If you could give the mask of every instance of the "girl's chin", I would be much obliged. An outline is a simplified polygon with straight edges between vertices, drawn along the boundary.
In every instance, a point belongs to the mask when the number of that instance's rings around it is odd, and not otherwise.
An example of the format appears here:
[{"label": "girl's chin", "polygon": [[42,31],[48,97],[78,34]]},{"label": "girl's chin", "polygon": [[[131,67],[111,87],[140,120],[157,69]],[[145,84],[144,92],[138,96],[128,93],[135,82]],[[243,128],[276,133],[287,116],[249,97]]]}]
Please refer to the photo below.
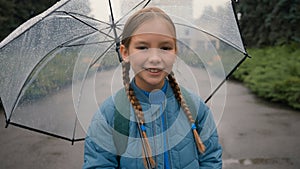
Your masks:
[{"label": "girl's chin", "polygon": [[135,79],[135,81],[138,87],[139,87],[144,90],[149,91],[151,91],[155,89],[159,89],[162,88],[162,87],[164,83],[164,78],[155,78],[157,79],[149,78],[145,78],[143,79]]}]

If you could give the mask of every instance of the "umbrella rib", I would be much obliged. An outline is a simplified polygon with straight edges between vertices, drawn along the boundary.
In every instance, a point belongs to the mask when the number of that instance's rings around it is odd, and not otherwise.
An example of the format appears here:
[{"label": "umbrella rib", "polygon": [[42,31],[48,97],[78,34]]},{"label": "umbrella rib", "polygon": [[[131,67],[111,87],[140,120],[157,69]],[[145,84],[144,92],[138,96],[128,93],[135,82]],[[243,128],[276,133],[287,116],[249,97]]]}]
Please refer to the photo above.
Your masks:
[{"label": "umbrella rib", "polygon": [[[118,28],[117,25],[122,19],[135,9],[139,6],[144,2],[147,0],[144,0],[139,3],[128,12],[116,22],[114,21],[114,17],[112,9],[111,0],[109,0],[109,5],[111,14],[112,24],[113,25],[111,25],[114,32],[115,37],[116,49],[117,55],[118,53],[119,62],[122,62],[123,60],[122,56],[121,55],[119,50],[120,48],[120,39],[118,35],[117,34],[116,29]],[[148,0],[146,4],[145,4],[143,8],[144,8],[148,5],[151,0]]]},{"label": "umbrella rib", "polygon": [[3,104],[1,97],[0,98],[0,106],[1,104],[0,108],[2,106],[4,113],[4,115],[6,123],[5,128],[9,127],[8,126],[9,122],[7,119],[7,116],[6,111]]},{"label": "umbrella rib", "polygon": [[113,42],[113,40],[105,40],[107,41],[94,42],[88,43],[82,44],[84,43],[80,44],[68,45],[64,45],[61,47],[73,47],[87,45],[91,45],[100,44],[104,43]]},{"label": "umbrella rib", "polygon": [[202,30],[199,28],[192,26],[180,23],[174,23],[177,25],[184,26],[194,29],[198,30],[215,38],[226,43],[235,49],[244,54],[246,55],[248,54],[243,51],[236,45],[224,38],[223,39],[212,34],[204,30]]},{"label": "umbrella rib", "polygon": [[[106,27],[102,29],[97,29],[96,27],[97,31],[100,30],[105,30],[111,28],[111,25],[107,22],[102,21],[88,16],[80,14],[81,13],[69,12],[68,13],[73,15],[77,15],[84,18],[90,19],[94,21],[102,23],[107,25],[109,27]],[[56,11],[53,13],[61,13],[66,14],[65,11]]]},{"label": "umbrella rib", "polygon": [[73,142],[81,141],[85,140],[85,138],[72,139],[65,137],[52,133],[45,131],[30,127],[20,124],[12,122],[9,122],[10,125],[11,123],[11,125],[26,129],[32,131],[36,132],[50,136],[51,136],[65,140],[70,141],[72,142],[72,146],[73,144]]},{"label": "umbrella rib", "polygon": [[74,124],[75,122],[72,136],[72,145],[73,145],[75,140],[74,140],[76,132],[77,124],[78,118],[76,114],[75,119],[75,120]]},{"label": "umbrella rib", "polygon": [[85,22],[77,17],[71,13],[65,11],[61,11],[64,13],[68,15],[82,23],[95,30],[98,31],[103,34],[113,39],[115,38],[113,37],[97,28],[93,26],[92,25]]},{"label": "umbrella rib", "polygon": [[[231,0],[231,4],[235,19],[236,24],[239,32],[242,43],[243,43],[243,40],[244,42],[242,34],[240,33],[241,31],[240,25],[238,23],[238,18],[234,3],[237,3],[237,1]],[[245,49],[245,53],[246,51],[245,55],[249,57],[247,58],[251,58],[251,56],[249,56],[245,47],[244,44],[243,45]]]},{"label": "umbrella rib", "polygon": [[[88,34],[86,34],[81,36],[70,40],[58,46],[44,55],[40,60],[33,68],[27,77],[21,88],[19,94],[18,92],[17,98],[13,105],[13,107],[11,111],[10,115],[7,120],[7,123],[10,123],[10,120],[13,113],[16,108],[17,105],[19,101],[22,94],[22,92],[25,88],[28,83],[30,83],[31,80],[29,80],[30,77],[34,77],[33,73],[37,71],[38,69],[38,66],[45,61],[48,55],[57,49],[60,48],[64,47],[64,44],[72,43],[71,42],[84,37],[92,34],[96,32],[92,32]],[[37,72],[40,72],[38,71]]]},{"label": "umbrella rib", "polygon": [[[65,47],[69,47],[66,45],[64,45],[72,42],[76,40],[92,34],[96,32],[91,32],[91,33],[83,35],[74,39],[68,41],[58,46],[52,50],[50,51],[46,54],[42,58],[34,67],[27,77],[24,83],[21,88],[20,92],[19,92],[16,100],[14,103],[13,108],[8,119],[6,121],[6,126],[7,128],[9,124],[13,124],[13,125],[22,127],[22,126],[22,125],[17,124],[12,122],[10,122],[11,117],[14,111],[15,110],[18,103],[22,94],[22,92],[25,88],[28,83],[30,83],[31,80],[28,78],[33,76],[30,76],[34,73],[40,72],[38,68],[40,64],[44,62],[47,58],[48,55],[54,51],[59,48]],[[77,140],[71,139],[70,139],[60,136],[56,135],[35,129],[27,127],[28,126],[23,126],[24,127],[22,128],[27,128],[27,129],[35,131],[39,131],[40,132],[48,135],[52,135],[56,137],[71,141],[73,142]],[[112,43],[109,47],[101,56],[102,57],[111,47],[114,43]],[[98,61],[100,59],[99,57]],[[35,76],[34,74],[33,77]]]},{"label": "umbrella rib", "polygon": [[143,8],[145,8],[151,1],[152,0],[148,0],[148,3],[147,1]]},{"label": "umbrella rib", "polygon": [[[111,45],[107,47],[107,48],[96,60],[91,63],[87,70],[84,74],[84,79],[86,78],[88,74],[88,70],[95,64],[96,64],[99,59],[105,54],[106,54],[107,50],[108,52],[114,44],[113,42]],[[77,124],[77,120],[78,120],[77,116],[76,116],[74,128],[73,133],[73,139],[75,136],[76,128]],[[85,82],[84,80],[81,85],[80,92],[81,93],[83,87]],[[80,101],[81,95],[82,94],[80,94],[78,98],[77,102],[79,103]],[[73,145],[73,140],[72,143]]]},{"label": "umbrella rib", "polygon": [[120,53],[120,40],[117,34],[116,28],[116,24],[114,20],[114,17],[112,7],[111,0],[109,0],[109,4],[111,16],[112,23],[112,27],[114,35],[114,39],[116,44],[116,49],[115,49],[117,53],[119,61],[120,62],[124,61],[123,60],[123,59]]},{"label": "umbrella rib", "polygon": [[[96,61],[93,61],[85,72],[84,71],[83,79],[85,79],[87,77],[89,69],[95,64],[96,64],[97,61],[105,54],[106,54],[107,50],[108,52],[114,44],[113,42],[110,46],[109,44],[109,48],[108,46],[107,49],[104,51],[103,52],[97,59],[94,60]],[[81,84],[80,88],[79,92],[80,90],[79,96],[77,100],[77,103],[79,104],[73,103],[77,105],[76,107],[78,108],[81,97],[81,93],[84,85],[85,84],[85,80],[84,80],[83,80]],[[77,124],[77,116],[76,116],[74,129],[73,132],[73,138],[75,137],[75,133]],[[73,142],[72,143],[73,145]]]},{"label": "umbrella rib", "polygon": [[[67,12],[68,13],[73,15],[77,15],[82,17],[96,21],[107,25],[110,26],[110,24],[108,22],[102,21],[98,19],[84,15],[79,13],[71,12]],[[67,13],[65,12],[67,11],[55,11],[61,13]]]},{"label": "umbrella rib", "polygon": [[[59,6],[56,7],[58,8],[53,9],[53,11],[48,13],[48,14],[40,19],[29,27],[23,32],[21,33],[17,36],[12,39],[11,40],[10,42],[14,41],[16,39],[22,35],[34,26],[39,23],[43,21],[45,17],[46,18],[50,16],[50,15],[56,12],[56,10],[68,3],[70,0],[69,0],[65,2]],[[0,49],[5,47],[8,43],[7,43],[3,45]],[[34,17],[35,18],[39,16],[41,16],[41,14]],[[25,21],[24,25],[26,23]]]},{"label": "umbrella rib", "polygon": [[[139,6],[147,0],[144,0],[142,1],[135,6],[129,11],[120,18],[116,23],[117,25],[122,19],[126,18],[124,17],[129,15],[128,14],[134,10]],[[142,7],[145,8],[151,1],[152,0],[148,0],[144,6]]]},{"label": "umbrella rib", "polygon": [[90,68],[95,65],[104,54],[106,54],[106,52],[107,52],[111,49],[114,44],[113,42],[110,46],[108,46],[106,50],[97,58],[90,64],[89,68]]},{"label": "umbrella rib", "polygon": [[[63,4],[62,4],[55,9],[47,15],[45,16],[41,19],[29,27],[23,32],[21,33],[17,36],[13,38],[10,42],[13,41],[24,34],[30,29],[37,24],[43,21],[43,19],[49,17],[51,14],[56,13],[64,13],[72,17],[73,18],[74,18],[94,29],[100,32],[101,33],[102,33],[111,38],[114,38],[109,35],[94,27],[75,17],[75,16],[69,14],[76,14],[80,16],[88,18],[102,23],[106,24],[111,27],[109,23],[104,22],[87,16],[76,13],[68,12],[70,13],[63,11],[55,11],[58,9],[62,6],[63,6],[71,0],[67,1]],[[0,49],[5,47],[8,43],[7,43],[3,45]]]},{"label": "umbrella rib", "polygon": [[205,101],[206,104],[212,97],[220,88],[229,78],[238,67],[248,58],[249,58],[249,56],[246,52],[246,54],[244,54],[244,56],[238,63],[226,76],[223,80],[214,90],[207,98]]}]

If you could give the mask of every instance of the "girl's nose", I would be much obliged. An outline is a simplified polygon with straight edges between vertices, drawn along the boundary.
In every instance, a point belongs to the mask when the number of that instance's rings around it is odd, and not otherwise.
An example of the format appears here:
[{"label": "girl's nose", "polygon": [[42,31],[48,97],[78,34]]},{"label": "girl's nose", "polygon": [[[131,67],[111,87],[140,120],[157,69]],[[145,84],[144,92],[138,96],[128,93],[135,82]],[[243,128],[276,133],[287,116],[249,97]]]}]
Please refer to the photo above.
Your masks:
[{"label": "girl's nose", "polygon": [[152,48],[150,51],[148,58],[149,62],[151,62],[153,64],[157,64],[161,62],[161,58],[160,54],[159,49],[155,48]]}]

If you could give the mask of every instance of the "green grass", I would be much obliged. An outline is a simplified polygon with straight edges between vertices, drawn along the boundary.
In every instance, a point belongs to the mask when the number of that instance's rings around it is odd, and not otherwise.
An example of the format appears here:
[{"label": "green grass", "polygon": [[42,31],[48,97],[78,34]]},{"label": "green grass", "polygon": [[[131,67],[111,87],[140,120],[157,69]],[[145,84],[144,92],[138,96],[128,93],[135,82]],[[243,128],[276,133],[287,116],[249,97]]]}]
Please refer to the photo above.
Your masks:
[{"label": "green grass", "polygon": [[286,104],[291,107],[295,109],[300,109],[300,43],[296,44],[286,45],[274,47],[268,47],[260,49],[249,49],[248,52],[252,58],[245,61],[241,66],[233,75],[234,78],[243,82],[256,94],[260,97],[269,100],[273,102],[277,102]]}]

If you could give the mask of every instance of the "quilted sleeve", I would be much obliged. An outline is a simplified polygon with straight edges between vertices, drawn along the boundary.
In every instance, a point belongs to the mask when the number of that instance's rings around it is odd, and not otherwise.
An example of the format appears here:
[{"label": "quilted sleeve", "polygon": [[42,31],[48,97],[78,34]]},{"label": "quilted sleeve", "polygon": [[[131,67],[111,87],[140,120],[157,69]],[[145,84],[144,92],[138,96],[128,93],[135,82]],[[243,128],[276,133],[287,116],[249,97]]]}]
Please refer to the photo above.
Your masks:
[{"label": "quilted sleeve", "polygon": [[203,154],[199,153],[199,159],[200,169],[221,169],[222,167],[222,148],[218,138],[217,128],[215,124],[213,116],[209,108],[208,108],[204,103],[200,105],[203,106],[199,114],[198,115],[198,129],[199,135],[201,138],[206,148],[205,152]]},{"label": "quilted sleeve", "polygon": [[84,148],[84,160],[83,169],[112,169],[118,167],[118,157],[116,154],[112,133],[113,129],[112,126],[113,120],[113,116],[114,108],[111,100],[106,101],[108,102],[104,102],[100,109],[95,114],[90,124],[85,141]]},{"label": "quilted sleeve", "polygon": [[91,138],[90,137],[86,137],[84,148],[84,163],[82,168],[85,169],[114,169],[118,167],[118,165],[117,156],[105,150],[93,142]]}]

